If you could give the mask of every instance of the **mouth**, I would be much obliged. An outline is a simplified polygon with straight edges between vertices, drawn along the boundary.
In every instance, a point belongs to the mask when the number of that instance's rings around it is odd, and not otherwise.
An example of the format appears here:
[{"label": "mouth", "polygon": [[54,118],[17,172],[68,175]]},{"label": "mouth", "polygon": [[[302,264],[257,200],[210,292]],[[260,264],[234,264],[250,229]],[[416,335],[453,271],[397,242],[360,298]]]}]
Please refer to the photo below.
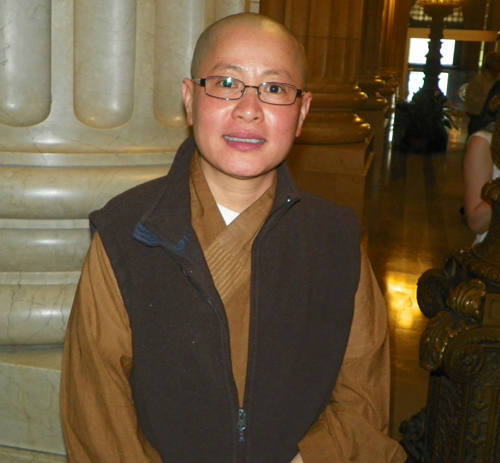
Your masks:
[{"label": "mouth", "polygon": [[224,138],[228,141],[236,143],[242,143],[257,144],[261,144],[265,142],[265,140],[264,139],[250,138],[243,138],[228,136],[224,136]]}]

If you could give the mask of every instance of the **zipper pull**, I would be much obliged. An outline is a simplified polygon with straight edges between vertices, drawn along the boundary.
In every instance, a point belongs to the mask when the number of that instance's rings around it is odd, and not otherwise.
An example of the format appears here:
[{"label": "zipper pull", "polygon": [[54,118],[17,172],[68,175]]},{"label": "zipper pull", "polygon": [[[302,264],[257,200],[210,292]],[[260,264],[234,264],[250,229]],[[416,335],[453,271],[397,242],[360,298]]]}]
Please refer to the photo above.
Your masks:
[{"label": "zipper pull", "polygon": [[239,443],[244,443],[245,441],[244,433],[246,428],[246,413],[243,409],[239,409],[238,412],[238,418],[237,427],[239,434]]}]

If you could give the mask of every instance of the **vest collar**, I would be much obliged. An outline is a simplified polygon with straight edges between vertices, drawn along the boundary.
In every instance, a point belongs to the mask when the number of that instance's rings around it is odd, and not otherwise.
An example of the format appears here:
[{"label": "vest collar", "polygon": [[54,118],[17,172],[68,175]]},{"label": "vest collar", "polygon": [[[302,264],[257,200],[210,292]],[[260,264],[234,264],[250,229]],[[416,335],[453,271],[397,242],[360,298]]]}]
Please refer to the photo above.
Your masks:
[{"label": "vest collar", "polygon": [[[194,138],[190,137],[182,143],[178,150],[168,174],[156,200],[142,217],[134,232],[134,237],[145,244],[152,246],[160,244],[166,244],[176,252],[183,253],[189,245],[194,235],[191,223],[191,205],[189,181],[191,160],[196,149]],[[300,200],[300,193],[294,183],[285,161],[278,168],[278,180],[275,199],[270,216],[284,205],[288,207]]]}]

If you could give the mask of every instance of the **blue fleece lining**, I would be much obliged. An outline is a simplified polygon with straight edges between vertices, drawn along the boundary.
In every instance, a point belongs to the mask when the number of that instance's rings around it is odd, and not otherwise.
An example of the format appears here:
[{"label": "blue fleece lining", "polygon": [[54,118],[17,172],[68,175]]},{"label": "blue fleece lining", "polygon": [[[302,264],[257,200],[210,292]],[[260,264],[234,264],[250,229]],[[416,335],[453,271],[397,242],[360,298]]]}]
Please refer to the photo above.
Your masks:
[{"label": "blue fleece lining", "polygon": [[[133,233],[133,237],[138,241],[148,246],[157,246],[161,245],[171,247],[168,243],[160,239],[153,233],[149,230],[140,222],[135,228]],[[186,235],[177,245],[173,246],[174,250],[179,253],[183,253],[191,237],[191,230]]]}]

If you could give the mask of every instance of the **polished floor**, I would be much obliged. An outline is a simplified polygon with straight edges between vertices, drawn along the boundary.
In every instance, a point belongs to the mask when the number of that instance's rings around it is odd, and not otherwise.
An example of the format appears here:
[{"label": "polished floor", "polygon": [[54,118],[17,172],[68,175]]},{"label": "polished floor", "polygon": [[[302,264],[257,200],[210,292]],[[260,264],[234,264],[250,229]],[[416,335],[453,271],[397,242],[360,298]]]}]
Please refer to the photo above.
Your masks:
[{"label": "polished floor", "polygon": [[459,114],[454,118],[458,129],[451,129],[447,152],[438,154],[418,154],[392,152],[389,141],[386,153],[377,155],[367,180],[363,222],[365,243],[376,275],[385,297],[388,306],[391,337],[392,373],[391,435],[398,440],[402,437],[398,430],[401,422],[408,419],[424,407],[427,399],[428,373],[419,367],[419,340],[428,320],[420,312],[416,298],[416,284],[420,275],[427,269],[441,267],[447,256],[456,249],[470,245],[473,240],[473,233],[462,223],[459,210],[462,204],[463,187],[462,180],[462,163],[466,131],[466,117]]}]

